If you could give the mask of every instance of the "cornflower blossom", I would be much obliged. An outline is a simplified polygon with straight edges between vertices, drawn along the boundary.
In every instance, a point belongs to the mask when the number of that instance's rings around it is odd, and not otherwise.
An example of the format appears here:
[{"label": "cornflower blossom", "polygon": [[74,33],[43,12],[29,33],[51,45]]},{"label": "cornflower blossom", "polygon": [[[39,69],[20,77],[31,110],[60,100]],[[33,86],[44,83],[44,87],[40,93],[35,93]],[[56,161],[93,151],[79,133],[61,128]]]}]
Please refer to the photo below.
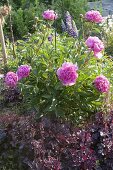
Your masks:
[{"label": "cornflower blossom", "polygon": [[51,33],[48,37],[48,41],[52,42],[53,40],[53,35]]},{"label": "cornflower blossom", "polygon": [[44,11],[42,15],[45,20],[49,20],[52,21],[57,19],[58,17],[57,13],[54,12],[56,11],[51,10],[47,9],[49,10]]},{"label": "cornflower blossom", "polygon": [[86,40],[86,44],[90,50],[92,50],[94,52],[94,56],[99,59],[102,57],[102,53],[101,52],[104,48],[104,44],[103,43],[98,37],[94,36],[94,37],[91,36],[87,38],[89,39]]},{"label": "cornflower blossom", "polygon": [[71,86],[75,84],[78,77],[78,73],[76,72],[78,69],[77,65],[74,64],[70,62],[65,62],[61,65],[63,66],[61,67],[57,70],[57,74],[58,78],[62,83],[64,86]]},{"label": "cornflower blossom", "polygon": [[18,79],[18,80],[22,80],[20,79],[24,78],[28,77],[30,73],[31,67],[27,65],[23,65],[19,66],[19,67],[17,71]]},{"label": "cornflower blossom", "polygon": [[17,87],[16,86],[18,81],[18,77],[16,73],[12,72],[8,72],[5,77],[5,82],[6,86],[10,87],[11,88]]},{"label": "cornflower blossom", "polygon": [[85,18],[86,20],[92,22],[97,23],[101,23],[103,21],[103,17],[101,15],[99,11],[92,10],[87,12],[86,11]]},{"label": "cornflower blossom", "polygon": [[99,76],[95,77],[97,78],[93,81],[93,83],[95,87],[99,92],[104,93],[108,92],[108,91],[110,87],[110,82],[109,81],[105,76],[101,75]]}]

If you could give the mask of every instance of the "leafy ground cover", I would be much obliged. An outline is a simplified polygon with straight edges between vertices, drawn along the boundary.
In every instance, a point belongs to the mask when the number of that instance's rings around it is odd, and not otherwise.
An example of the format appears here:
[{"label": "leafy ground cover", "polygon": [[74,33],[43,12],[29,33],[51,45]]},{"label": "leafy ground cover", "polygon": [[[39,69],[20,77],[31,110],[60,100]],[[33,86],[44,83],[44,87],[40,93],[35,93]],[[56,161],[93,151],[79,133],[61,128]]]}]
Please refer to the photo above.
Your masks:
[{"label": "leafy ground cover", "polygon": [[0,162],[1,170],[5,169],[10,170],[15,170],[13,169],[22,170],[29,170],[27,169],[36,170],[81,170],[113,170],[113,117],[112,113],[106,118],[103,113],[97,113],[92,119],[89,124],[88,122],[80,127],[76,127],[68,122],[64,122],[60,120],[56,119],[52,120],[44,117],[37,121],[34,119],[35,115],[27,116],[28,117],[23,116],[19,117],[20,116],[12,114],[10,115],[0,115],[0,123],[2,128],[5,127],[5,130],[3,129],[0,130]]}]

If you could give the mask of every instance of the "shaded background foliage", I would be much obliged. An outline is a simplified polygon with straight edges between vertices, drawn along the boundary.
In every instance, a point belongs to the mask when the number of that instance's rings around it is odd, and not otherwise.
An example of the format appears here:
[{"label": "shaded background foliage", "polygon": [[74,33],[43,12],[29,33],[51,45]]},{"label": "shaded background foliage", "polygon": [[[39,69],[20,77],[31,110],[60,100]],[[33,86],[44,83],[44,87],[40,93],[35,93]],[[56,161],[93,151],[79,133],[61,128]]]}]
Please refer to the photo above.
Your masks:
[{"label": "shaded background foliage", "polygon": [[[14,34],[16,39],[18,38],[22,38],[30,32],[30,33],[34,32],[35,28],[35,16],[41,18],[42,16],[42,12],[46,9],[52,9],[58,12],[59,14],[58,22],[57,23],[57,27],[58,31],[61,31],[61,19],[63,18],[64,14],[66,11],[70,11],[71,14],[76,21],[77,25],[81,26],[80,25],[80,15],[81,13],[84,14],[88,8],[87,5],[87,0],[82,0],[76,1],[78,0],[71,0],[73,1],[65,0],[61,1],[59,0],[53,1],[28,0],[23,0],[17,1],[9,0],[9,3],[12,7],[12,22]],[[10,25],[9,18],[7,18],[6,21],[7,24],[5,24],[5,34],[7,34],[10,38]],[[0,3],[1,5],[6,4],[7,4],[7,0],[2,0]]]}]

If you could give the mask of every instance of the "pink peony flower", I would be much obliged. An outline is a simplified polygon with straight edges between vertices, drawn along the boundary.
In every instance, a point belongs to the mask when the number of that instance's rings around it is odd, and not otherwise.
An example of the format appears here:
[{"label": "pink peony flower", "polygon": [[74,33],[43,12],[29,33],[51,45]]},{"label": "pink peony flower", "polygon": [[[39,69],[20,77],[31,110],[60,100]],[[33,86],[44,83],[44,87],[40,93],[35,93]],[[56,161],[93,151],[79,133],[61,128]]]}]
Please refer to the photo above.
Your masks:
[{"label": "pink peony flower", "polygon": [[96,89],[102,93],[108,92],[108,91],[110,87],[110,83],[106,77],[102,75],[98,76],[97,76],[93,83]]},{"label": "pink peony flower", "polygon": [[5,82],[6,86],[11,87],[12,88],[16,86],[18,81],[18,77],[16,73],[12,72],[8,72],[5,77]]},{"label": "pink peony flower", "polygon": [[58,16],[53,10],[49,10],[49,9],[45,11],[44,12],[42,15],[45,20],[51,20],[52,21],[57,19],[58,17]]},{"label": "pink peony flower", "polygon": [[99,11],[91,10],[92,11],[88,11],[85,15],[85,19],[88,21],[96,23],[101,23],[103,21],[103,17],[101,15]]},{"label": "pink peony flower", "polygon": [[19,67],[17,71],[18,78],[20,81],[20,79],[28,77],[30,73],[31,67],[27,65],[23,65],[19,66]]},{"label": "pink peony flower", "polygon": [[102,53],[100,52],[94,52],[94,56],[99,59],[103,58],[102,57]]},{"label": "pink peony flower", "polygon": [[76,72],[78,69],[77,65],[74,64],[70,62],[65,62],[62,64],[62,68],[61,66],[57,71],[57,75],[59,79],[62,83],[64,86],[71,86],[75,84],[76,82],[77,77],[78,79],[78,73]]},{"label": "pink peony flower", "polygon": [[98,37],[94,36],[95,37],[89,36],[91,37],[88,37],[87,41],[86,39],[86,44],[90,50],[92,50],[94,52],[94,56],[97,58],[101,58],[102,56],[102,54],[100,53],[104,48],[104,44],[103,43]]}]

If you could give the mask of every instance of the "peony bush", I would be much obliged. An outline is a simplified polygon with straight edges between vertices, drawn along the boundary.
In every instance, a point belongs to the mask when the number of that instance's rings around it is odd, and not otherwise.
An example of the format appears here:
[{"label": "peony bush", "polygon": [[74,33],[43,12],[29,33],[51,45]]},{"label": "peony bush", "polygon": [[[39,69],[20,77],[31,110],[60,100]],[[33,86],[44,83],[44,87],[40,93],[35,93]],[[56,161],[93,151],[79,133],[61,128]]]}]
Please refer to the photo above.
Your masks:
[{"label": "peony bush", "polygon": [[[16,56],[15,60],[12,60],[12,52],[11,47],[7,49],[9,54],[8,69],[9,71],[13,71],[17,78],[16,80],[12,77],[8,77],[7,73],[5,77],[5,83],[12,88],[13,87],[18,86],[23,97],[23,101],[22,103],[27,110],[36,112],[38,117],[45,115],[53,117],[58,117],[78,123],[83,121],[96,112],[102,109],[106,97],[109,92],[110,100],[112,100],[112,95],[111,95],[113,87],[112,86],[113,81],[112,79],[113,73],[111,72],[112,66],[112,62],[110,58],[104,51],[105,46],[103,40],[101,36],[98,37],[96,33],[90,31],[85,34],[85,27],[77,28],[69,12],[66,13],[65,18],[63,22],[65,30],[60,34],[56,32],[56,28],[51,25],[53,23],[54,19],[56,25],[57,21],[58,16],[55,11],[51,10],[47,10],[42,14],[45,21],[46,20],[50,22],[40,21],[37,30],[34,34],[28,36],[25,41],[19,40],[17,42],[15,50]],[[89,11],[83,18],[82,16],[82,21],[89,26],[89,22],[93,26],[93,30],[97,28],[97,23],[102,22],[102,17],[99,12]],[[100,30],[100,36],[101,34],[101,28]]]}]

